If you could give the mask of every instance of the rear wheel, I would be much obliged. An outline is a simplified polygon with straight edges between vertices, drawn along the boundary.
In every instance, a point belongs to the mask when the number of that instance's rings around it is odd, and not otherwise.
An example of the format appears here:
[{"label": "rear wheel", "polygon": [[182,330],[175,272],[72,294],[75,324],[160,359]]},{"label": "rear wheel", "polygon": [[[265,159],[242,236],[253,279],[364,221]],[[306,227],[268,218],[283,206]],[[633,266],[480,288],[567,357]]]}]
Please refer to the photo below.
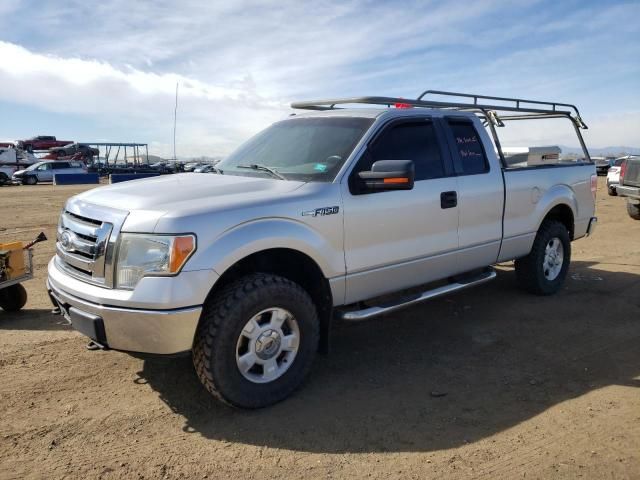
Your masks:
[{"label": "rear wheel", "polygon": [[530,253],[525,257],[516,260],[515,264],[517,280],[521,287],[532,293],[540,295],[548,295],[556,293],[563,285],[570,264],[571,248],[569,233],[563,224],[554,220],[545,220],[537,233]]},{"label": "rear wheel", "polygon": [[0,172],[0,185],[8,184],[10,183],[10,179],[8,175],[3,172]]},{"label": "rear wheel", "polygon": [[631,218],[636,220],[640,220],[640,204],[633,204],[628,201],[627,202],[627,209],[628,213]]},{"label": "rear wheel", "polygon": [[316,308],[307,292],[294,282],[276,275],[256,273],[244,277],[229,285],[206,303],[193,347],[193,360],[196,371],[205,388],[219,399],[233,406],[245,408],[261,408],[282,400],[288,396],[299,386],[310,369],[318,347],[319,335],[319,323]]},{"label": "rear wheel", "polygon": [[7,312],[12,312],[20,310],[26,303],[27,299],[27,293],[24,287],[19,284],[15,284],[0,290],[0,307]]}]

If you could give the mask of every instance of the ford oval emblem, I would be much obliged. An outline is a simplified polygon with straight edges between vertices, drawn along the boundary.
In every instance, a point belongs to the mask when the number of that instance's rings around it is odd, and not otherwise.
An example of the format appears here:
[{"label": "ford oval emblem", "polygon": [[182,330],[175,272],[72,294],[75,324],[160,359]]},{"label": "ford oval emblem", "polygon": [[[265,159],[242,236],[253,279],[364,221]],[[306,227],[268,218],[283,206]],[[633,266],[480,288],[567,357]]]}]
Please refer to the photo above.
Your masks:
[{"label": "ford oval emblem", "polygon": [[73,251],[74,249],[74,234],[68,230],[65,230],[60,236],[60,243],[62,248],[66,251]]}]

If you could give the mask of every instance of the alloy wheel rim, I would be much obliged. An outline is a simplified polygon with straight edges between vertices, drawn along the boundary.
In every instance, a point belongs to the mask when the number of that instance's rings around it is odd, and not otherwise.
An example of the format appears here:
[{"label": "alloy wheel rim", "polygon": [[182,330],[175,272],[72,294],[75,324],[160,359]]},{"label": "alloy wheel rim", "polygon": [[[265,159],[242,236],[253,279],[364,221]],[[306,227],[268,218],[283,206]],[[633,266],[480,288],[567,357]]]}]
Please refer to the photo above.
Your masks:
[{"label": "alloy wheel rim", "polygon": [[254,383],[269,383],[281,377],[291,366],[295,359],[299,348],[300,332],[297,320],[289,311],[278,307],[273,307],[261,311],[255,315],[246,323],[241,332],[236,345],[236,364],[243,377]]},{"label": "alloy wheel rim", "polygon": [[545,248],[545,253],[543,261],[543,272],[546,279],[552,281],[558,277],[562,269],[564,257],[564,250],[563,245],[559,238],[554,237],[548,241]]}]

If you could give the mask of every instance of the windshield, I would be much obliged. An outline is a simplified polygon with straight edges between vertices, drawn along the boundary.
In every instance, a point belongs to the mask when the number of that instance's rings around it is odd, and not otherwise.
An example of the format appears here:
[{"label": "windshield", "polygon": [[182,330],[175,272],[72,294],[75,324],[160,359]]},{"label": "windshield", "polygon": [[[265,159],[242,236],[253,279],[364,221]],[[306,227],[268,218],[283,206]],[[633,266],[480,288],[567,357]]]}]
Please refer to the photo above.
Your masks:
[{"label": "windshield", "polygon": [[30,171],[34,170],[40,166],[46,164],[46,162],[39,162],[32,165],[25,169],[25,170]]},{"label": "windshield", "polygon": [[284,177],[288,180],[331,182],[356,145],[373,122],[374,119],[350,117],[319,117],[317,118],[294,118],[276,123],[247,141],[228,157],[215,167],[225,174],[239,175],[266,176],[274,178]]}]

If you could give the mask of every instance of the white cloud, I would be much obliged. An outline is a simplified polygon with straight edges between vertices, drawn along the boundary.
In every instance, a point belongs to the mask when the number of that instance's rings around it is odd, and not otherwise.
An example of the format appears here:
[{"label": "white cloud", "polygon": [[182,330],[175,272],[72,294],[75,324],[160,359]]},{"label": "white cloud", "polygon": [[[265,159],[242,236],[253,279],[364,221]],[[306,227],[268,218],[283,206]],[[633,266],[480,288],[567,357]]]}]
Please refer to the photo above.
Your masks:
[{"label": "white cloud", "polygon": [[[53,111],[79,115],[104,116],[122,126],[152,131],[152,135],[162,131],[169,131],[173,121],[173,112],[176,83],[179,83],[179,95],[178,126],[181,155],[212,154],[224,154],[246,137],[247,132],[255,131],[285,114],[287,108],[284,103],[266,99],[258,95],[252,82],[246,81],[236,87],[222,86],[203,82],[177,74],[159,74],[144,72],[134,68],[118,69],[105,62],[42,55],[33,53],[19,46],[0,41],[0,99]],[[165,136],[164,146],[158,153],[169,155],[168,142]]]},{"label": "white cloud", "polygon": [[[640,144],[638,130],[633,131],[623,114],[640,110],[638,96],[628,83],[640,73],[639,63],[628,61],[640,55],[640,44],[625,20],[640,15],[638,4],[576,8],[574,13],[559,19],[548,5],[527,17],[516,10],[537,2],[521,2],[517,7],[500,0],[466,4],[420,1],[375,3],[364,0],[298,2],[294,0],[215,2],[197,0],[133,2],[129,0],[70,0],[33,6],[16,0],[3,0],[0,4],[13,28],[0,34],[0,100],[66,114],[76,119],[89,116],[132,137],[111,140],[147,141],[158,154],[170,155],[175,83],[180,82],[180,105],[178,113],[178,151],[179,155],[224,154],[254,132],[287,114],[289,101],[313,97],[367,94],[412,96],[426,87],[577,102],[591,128],[586,137],[601,147],[613,143]],[[626,101],[609,105],[603,100],[612,93]],[[528,41],[542,32],[544,43]],[[94,138],[105,137],[99,130]]]}]

